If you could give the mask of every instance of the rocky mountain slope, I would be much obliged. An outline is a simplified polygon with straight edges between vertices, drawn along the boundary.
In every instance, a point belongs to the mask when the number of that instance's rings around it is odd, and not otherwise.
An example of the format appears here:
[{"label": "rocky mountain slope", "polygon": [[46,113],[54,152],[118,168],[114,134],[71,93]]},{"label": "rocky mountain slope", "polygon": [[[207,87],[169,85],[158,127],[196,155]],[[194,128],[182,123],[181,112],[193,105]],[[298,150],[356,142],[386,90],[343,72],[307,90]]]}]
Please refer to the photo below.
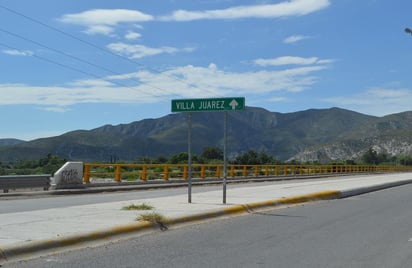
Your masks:
[{"label": "rocky mountain slope", "polygon": [[[412,154],[412,111],[380,117],[370,116],[339,108],[321,109],[313,109],[292,113],[278,113],[255,107],[247,107],[246,111],[230,112],[228,123],[228,148],[229,158],[250,150],[263,151],[282,160],[315,161],[327,162],[333,160],[343,160],[356,159],[371,147],[379,152],[383,152],[393,155]],[[18,143],[0,147],[0,161],[15,161],[25,159],[38,159],[50,153],[73,160],[107,162],[113,159],[124,161],[135,161],[141,156],[156,157],[162,155],[166,156],[187,151],[187,113],[172,114],[156,119],[148,119],[121,125],[107,125],[91,130],[79,130],[66,133],[60,136]],[[192,122],[193,152],[199,154],[206,146],[223,146],[223,132],[224,114],[217,112],[211,113],[194,113]]]}]

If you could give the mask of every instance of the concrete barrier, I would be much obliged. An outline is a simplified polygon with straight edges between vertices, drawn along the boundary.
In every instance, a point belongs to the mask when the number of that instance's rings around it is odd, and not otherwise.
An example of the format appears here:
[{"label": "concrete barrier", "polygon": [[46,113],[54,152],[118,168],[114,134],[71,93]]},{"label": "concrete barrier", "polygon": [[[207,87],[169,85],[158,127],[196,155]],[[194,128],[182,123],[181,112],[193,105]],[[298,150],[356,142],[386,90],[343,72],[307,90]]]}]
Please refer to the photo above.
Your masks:
[{"label": "concrete barrier", "polygon": [[84,188],[83,179],[83,162],[66,162],[54,175],[52,179],[52,185],[53,189],[69,189]]}]

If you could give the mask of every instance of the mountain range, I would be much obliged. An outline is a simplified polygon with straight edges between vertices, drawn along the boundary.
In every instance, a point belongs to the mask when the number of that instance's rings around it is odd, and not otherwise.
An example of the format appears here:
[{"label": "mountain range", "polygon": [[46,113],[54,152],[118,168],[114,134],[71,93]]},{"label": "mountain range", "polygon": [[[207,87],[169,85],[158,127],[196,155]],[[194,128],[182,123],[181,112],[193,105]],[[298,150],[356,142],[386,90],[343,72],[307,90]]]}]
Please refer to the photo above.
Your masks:
[{"label": "mountain range", "polygon": [[[313,161],[324,162],[359,159],[368,149],[372,148],[379,153],[385,153],[389,155],[412,155],[412,112],[406,112],[379,117],[367,115],[339,108],[315,109],[290,113],[271,112],[262,108],[254,107],[246,107],[245,111],[228,112],[227,134],[228,132],[227,149],[229,159],[248,151],[264,152],[280,160]],[[51,153],[70,160],[78,160],[88,162],[107,162],[115,160],[126,161],[136,161],[141,157],[152,157],[165,156],[188,151],[188,113],[177,113],[154,119],[147,119],[126,124],[104,126],[90,130],[76,130],[54,137],[25,141],[14,139],[0,139],[0,161],[6,162],[39,159]],[[222,147],[224,134],[224,113],[216,112],[192,113],[192,152],[199,155],[205,147],[212,146]]]}]

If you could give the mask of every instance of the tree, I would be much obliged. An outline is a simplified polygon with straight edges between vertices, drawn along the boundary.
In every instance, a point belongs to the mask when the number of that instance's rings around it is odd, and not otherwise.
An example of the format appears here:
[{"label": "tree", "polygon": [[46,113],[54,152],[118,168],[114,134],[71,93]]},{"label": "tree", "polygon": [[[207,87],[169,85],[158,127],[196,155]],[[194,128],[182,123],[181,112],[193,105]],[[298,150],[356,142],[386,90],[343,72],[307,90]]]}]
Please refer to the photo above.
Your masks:
[{"label": "tree", "polygon": [[388,155],[385,153],[381,153],[379,154],[378,155],[378,160],[377,164],[384,163],[388,161],[389,159]]},{"label": "tree", "polygon": [[2,162],[0,162],[0,175],[6,175],[6,173],[5,164],[4,166]]},{"label": "tree", "polygon": [[55,172],[67,161],[66,159],[62,159],[57,156],[50,153],[46,156],[48,157],[43,158],[38,161],[38,165],[41,169],[43,173],[49,174],[53,174]]},{"label": "tree", "polygon": [[269,155],[264,152],[260,152],[258,158],[260,163],[263,164],[274,164],[278,162],[274,157]]},{"label": "tree", "polygon": [[262,152],[258,153],[253,150],[249,150],[249,151],[243,154],[238,156],[235,160],[235,164],[253,165],[274,164],[278,162],[274,157],[268,155],[264,152]]},{"label": "tree", "polygon": [[349,160],[345,160],[345,164],[348,165],[356,165],[356,162],[354,160],[348,159]]},{"label": "tree", "polygon": [[236,157],[235,162],[237,164],[244,164],[251,165],[258,164],[258,154],[253,150],[249,150],[249,151],[243,154]]},{"label": "tree", "polygon": [[145,156],[142,156],[138,158],[137,162],[140,163],[145,164],[149,164],[153,163],[153,159],[149,157]]},{"label": "tree", "polygon": [[[169,160],[168,162],[171,164],[187,164],[188,162],[188,153],[186,152],[180,152],[182,153],[172,155]],[[197,162],[197,156],[194,154],[192,154],[192,162]]]},{"label": "tree", "polygon": [[365,162],[367,164],[376,164],[378,160],[378,157],[377,153],[374,149],[370,148],[369,148],[367,152],[366,151],[362,157],[363,162]]},{"label": "tree", "polygon": [[399,159],[400,165],[406,165],[404,166],[412,165],[412,157],[408,156],[400,156]]},{"label": "tree", "polygon": [[158,164],[162,164],[167,163],[168,160],[166,156],[162,155],[159,156],[153,161]]},{"label": "tree", "polygon": [[388,159],[388,155],[385,153],[378,154],[377,151],[371,148],[368,148],[370,149],[366,152],[365,153],[362,158],[365,163],[367,164],[378,165],[378,164],[386,162]]},{"label": "tree", "polygon": [[207,163],[208,163],[214,160],[223,160],[223,151],[218,147],[205,147],[203,150],[202,154],[200,156],[201,161]]}]

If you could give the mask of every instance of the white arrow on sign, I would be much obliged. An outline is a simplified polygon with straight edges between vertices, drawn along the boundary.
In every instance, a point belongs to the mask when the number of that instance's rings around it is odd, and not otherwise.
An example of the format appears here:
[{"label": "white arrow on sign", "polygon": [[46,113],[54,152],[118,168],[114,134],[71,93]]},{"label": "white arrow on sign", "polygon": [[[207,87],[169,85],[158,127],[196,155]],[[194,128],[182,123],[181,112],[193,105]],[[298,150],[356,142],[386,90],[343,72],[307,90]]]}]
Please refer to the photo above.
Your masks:
[{"label": "white arrow on sign", "polygon": [[232,110],[235,110],[238,105],[238,103],[234,98],[229,104],[232,108]]}]

